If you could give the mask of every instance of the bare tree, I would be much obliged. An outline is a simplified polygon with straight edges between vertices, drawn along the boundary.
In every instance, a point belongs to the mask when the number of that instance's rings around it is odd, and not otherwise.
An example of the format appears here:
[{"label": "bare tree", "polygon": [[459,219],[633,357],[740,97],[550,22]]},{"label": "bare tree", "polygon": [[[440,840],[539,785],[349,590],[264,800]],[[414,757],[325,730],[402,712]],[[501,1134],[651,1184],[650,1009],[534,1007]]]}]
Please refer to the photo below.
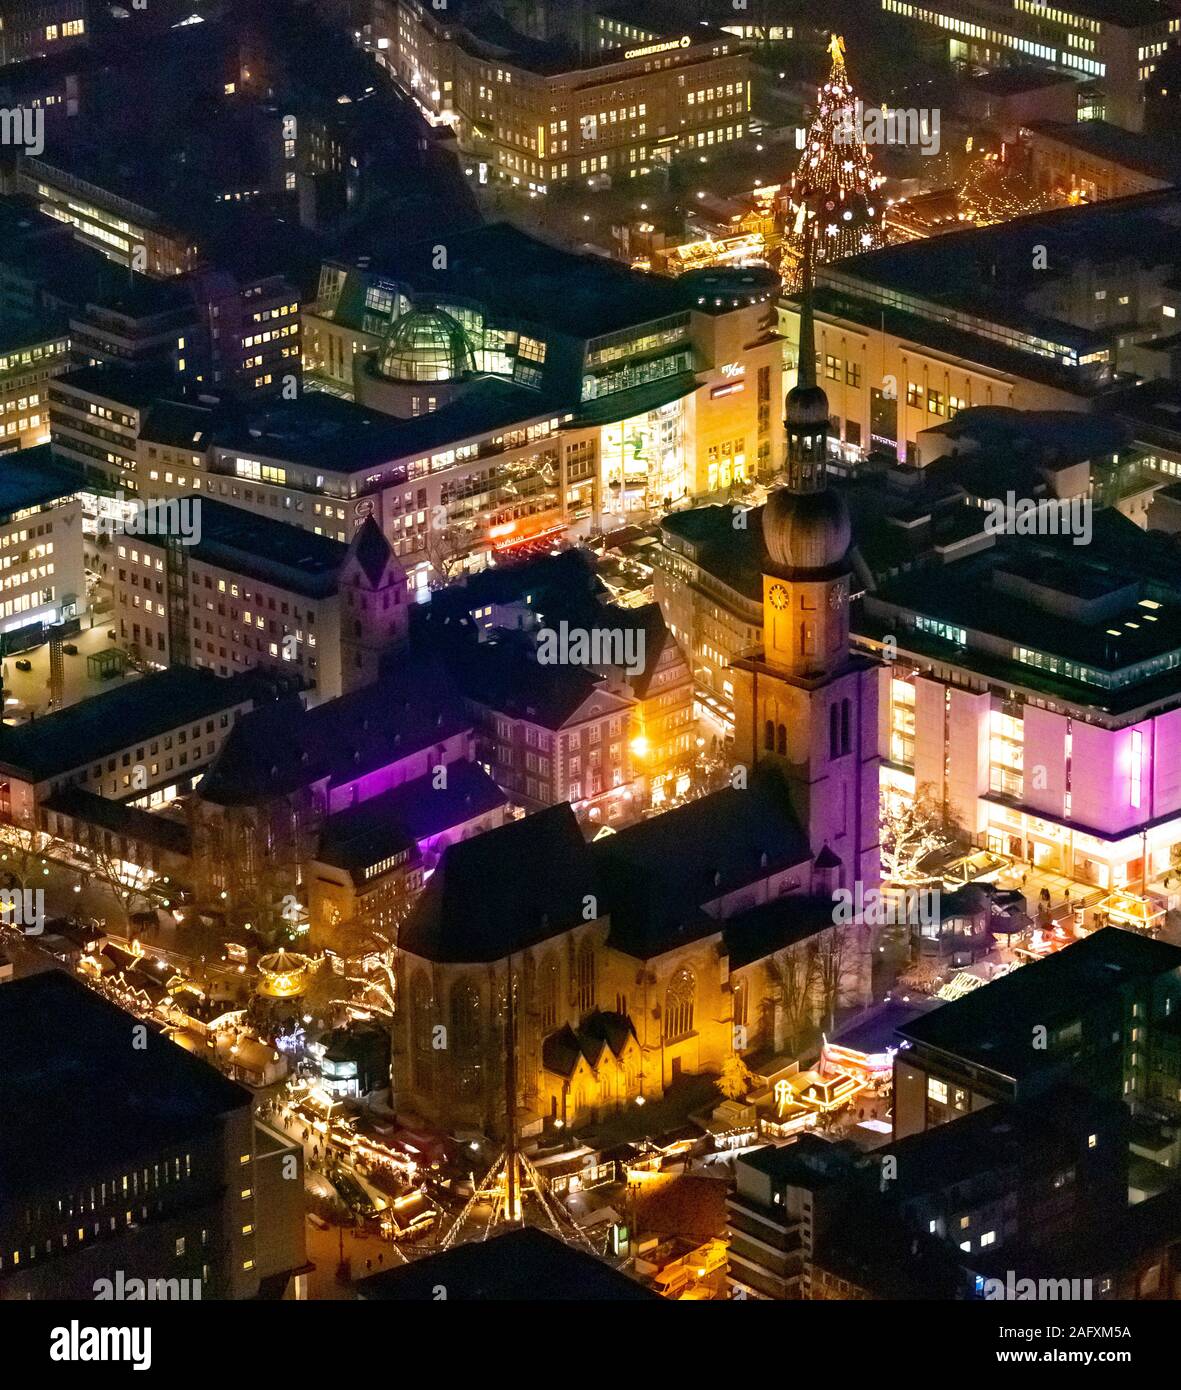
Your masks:
[{"label": "bare tree", "polygon": [[863,964],[864,948],[864,929],[859,923],[838,924],[826,929],[815,942],[814,960],[817,997],[822,1024],[830,1033],[834,1028],[837,1014],[852,982],[860,975]]},{"label": "bare tree", "polygon": [[72,857],[80,863],[83,873],[98,881],[117,902],[123,925],[129,926],[132,913],[139,908],[145,909],[161,905],[168,896],[168,886],[159,881],[151,869],[123,859],[114,847],[118,842],[108,833],[94,828],[85,842],[73,846]]},{"label": "bare tree", "polygon": [[928,855],[950,843],[950,838],[944,828],[944,821],[929,785],[923,785],[912,799],[906,800],[887,789],[882,790],[880,804],[880,835],[882,871],[886,881],[896,883],[915,883],[925,881],[918,867]]},{"label": "bare tree", "polygon": [[297,791],[287,798],[279,797],[258,805],[227,808],[214,814],[193,804],[190,820],[201,895],[234,925],[254,931],[264,942],[277,944],[293,935],[292,929],[305,915],[304,867],[313,859],[322,815],[308,791]]},{"label": "bare tree", "polygon": [[475,532],[474,525],[461,525],[450,523],[439,528],[431,527],[427,530],[424,543],[425,553],[433,574],[443,583],[447,583],[460,571],[463,561],[472,549]]},{"label": "bare tree", "polygon": [[[793,946],[779,952],[768,959],[765,966],[771,985],[768,1002],[779,1013],[783,1032],[782,1046],[790,1052],[801,1044],[812,1017],[812,1001],[816,978],[815,952],[805,947]],[[774,1045],[780,1045],[777,1037]]]},{"label": "bare tree", "polygon": [[38,884],[44,877],[51,860],[61,858],[66,846],[47,832],[26,826],[0,824],[0,877],[7,875],[11,880],[9,886],[24,889]]}]

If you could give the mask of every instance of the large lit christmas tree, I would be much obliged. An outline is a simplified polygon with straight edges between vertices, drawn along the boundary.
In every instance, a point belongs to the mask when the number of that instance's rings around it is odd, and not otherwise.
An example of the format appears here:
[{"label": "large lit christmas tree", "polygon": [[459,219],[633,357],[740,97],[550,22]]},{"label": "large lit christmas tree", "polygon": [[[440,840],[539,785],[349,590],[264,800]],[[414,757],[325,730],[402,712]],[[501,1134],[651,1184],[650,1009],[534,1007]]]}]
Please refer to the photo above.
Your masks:
[{"label": "large lit christmas tree", "polygon": [[817,263],[831,262],[885,245],[884,200],[878,193],[883,177],[873,172],[871,156],[861,135],[857,99],[846,73],[844,40],[834,33],[830,45],[832,65],[828,80],[818,92],[819,109],[809,130],[799,164],[786,191],[782,209],[784,221],[780,269],[788,288],[800,287],[807,222],[814,221],[816,230],[814,253]]}]

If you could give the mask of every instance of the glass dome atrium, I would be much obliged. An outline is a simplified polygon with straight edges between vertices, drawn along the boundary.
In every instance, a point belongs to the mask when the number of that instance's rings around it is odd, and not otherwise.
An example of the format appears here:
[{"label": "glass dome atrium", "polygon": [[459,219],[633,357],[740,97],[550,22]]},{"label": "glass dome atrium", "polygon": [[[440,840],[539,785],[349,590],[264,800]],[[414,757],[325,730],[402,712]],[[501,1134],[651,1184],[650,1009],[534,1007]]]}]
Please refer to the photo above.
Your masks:
[{"label": "glass dome atrium", "polygon": [[475,367],[473,352],[463,328],[454,318],[438,309],[409,311],[396,321],[387,339],[380,358],[379,371],[382,376],[393,381],[423,383],[457,381],[472,373]]}]

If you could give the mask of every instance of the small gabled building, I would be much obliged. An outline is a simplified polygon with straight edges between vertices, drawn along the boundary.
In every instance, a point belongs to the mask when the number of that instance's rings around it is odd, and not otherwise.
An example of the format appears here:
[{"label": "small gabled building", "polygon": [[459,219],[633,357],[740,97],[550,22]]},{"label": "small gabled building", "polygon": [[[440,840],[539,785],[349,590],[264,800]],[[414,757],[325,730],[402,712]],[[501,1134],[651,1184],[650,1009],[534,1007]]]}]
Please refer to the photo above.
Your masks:
[{"label": "small gabled building", "polygon": [[595,1113],[615,1107],[634,1092],[641,1061],[641,1050],[630,1018],[617,1012],[596,1010],[576,1027],[568,1024],[545,1038],[542,1050],[543,1069],[541,1083],[542,1113],[557,1117],[564,1126],[583,1122]]}]

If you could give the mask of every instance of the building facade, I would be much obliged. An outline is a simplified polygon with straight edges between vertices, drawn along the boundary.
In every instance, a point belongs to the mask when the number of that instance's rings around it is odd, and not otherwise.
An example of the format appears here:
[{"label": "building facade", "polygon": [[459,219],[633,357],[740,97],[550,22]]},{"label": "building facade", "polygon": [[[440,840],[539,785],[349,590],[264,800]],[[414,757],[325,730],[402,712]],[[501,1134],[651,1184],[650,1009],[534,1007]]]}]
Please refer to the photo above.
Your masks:
[{"label": "building facade", "polygon": [[316,701],[330,699],[377,678],[378,656],[405,641],[409,622],[405,574],[373,521],[362,523],[349,545],[206,498],[197,498],[195,536],[178,535],[169,525],[168,502],[144,510],[145,535],[114,534],[109,546],[115,621],[127,646],[151,666],[190,665],[228,676],[253,668],[272,668],[297,677]]},{"label": "building facade", "polygon": [[[0,998],[0,1030],[8,1060],[1,1097],[7,1113],[20,1113],[23,1123],[6,1127],[3,1153],[9,1178],[0,1207],[0,1300],[133,1297],[110,1290],[115,1281],[159,1281],[157,1297],[181,1300],[255,1298],[266,1278],[305,1273],[302,1148],[252,1116],[252,1094],[149,1028],[145,1053],[124,1046],[133,1017],[64,972],[51,971],[6,984]],[[90,1073],[89,1085],[106,1093],[106,1104],[74,1123],[77,1142],[64,1154],[55,1139],[79,1078]],[[186,1096],[184,1124],[162,1097]]]},{"label": "building facade", "polygon": [[371,36],[378,60],[386,65],[432,123],[453,127],[468,158],[479,165],[481,182],[491,174],[530,191],[545,193],[552,186],[596,179],[607,182],[650,172],[676,154],[722,151],[746,136],[750,104],[749,60],[737,38],[722,31],[624,34],[627,24],[599,30],[589,41],[539,43],[526,39],[501,22],[493,33],[479,18],[438,14],[413,0],[377,0]]},{"label": "building facade", "polygon": [[49,422],[48,381],[69,368],[70,339],[60,326],[49,322],[15,318],[5,325],[0,342],[0,453],[31,447],[49,441]]},{"label": "building facade", "polygon": [[984,0],[980,3],[966,3],[962,0],[939,0],[930,8],[902,0],[881,0],[882,9],[947,40],[947,58],[988,68],[1030,64],[1068,72],[1100,89],[1102,115],[1108,120],[1136,131],[1142,127],[1144,111],[1144,87],[1172,36],[1181,31],[1181,20],[1170,6],[1137,1],[1116,7],[1101,0],[1071,0],[1069,6],[1055,7],[1028,0]]}]

